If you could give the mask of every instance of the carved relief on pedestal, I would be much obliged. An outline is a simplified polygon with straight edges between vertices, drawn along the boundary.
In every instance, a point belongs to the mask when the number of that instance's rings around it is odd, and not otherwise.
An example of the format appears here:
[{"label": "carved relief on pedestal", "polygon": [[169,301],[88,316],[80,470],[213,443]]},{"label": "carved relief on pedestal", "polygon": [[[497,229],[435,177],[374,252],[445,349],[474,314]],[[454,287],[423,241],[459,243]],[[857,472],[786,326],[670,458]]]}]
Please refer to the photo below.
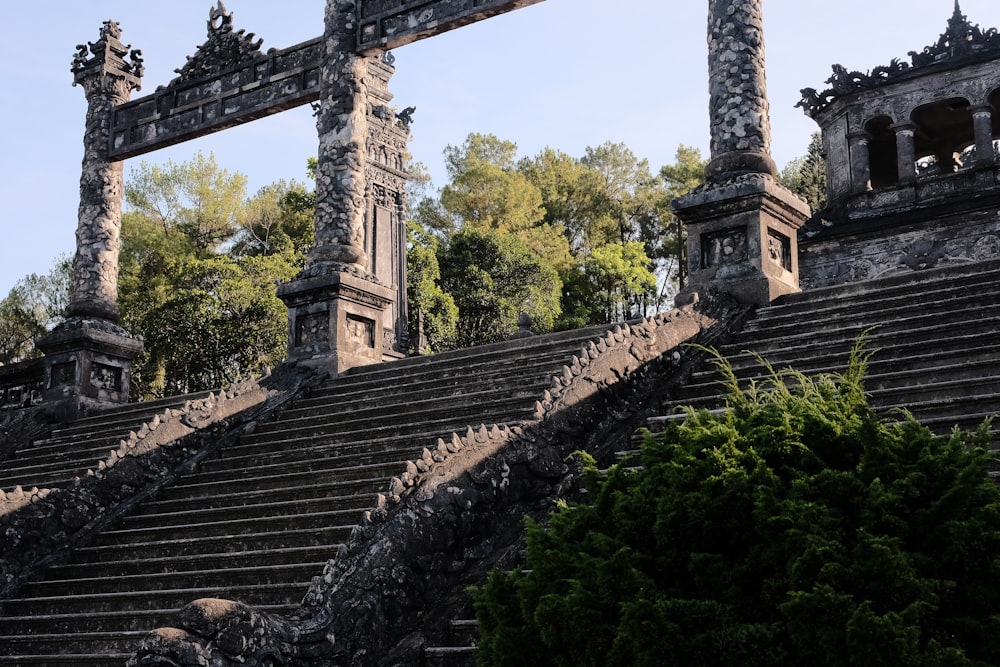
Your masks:
[{"label": "carved relief on pedestal", "polygon": [[729,264],[735,264],[746,261],[748,257],[748,250],[747,233],[745,228],[733,228],[703,235],[702,240],[702,268],[711,268]]},{"label": "carved relief on pedestal", "polygon": [[119,392],[122,388],[122,369],[117,367],[96,363],[92,366],[90,384],[100,392]]},{"label": "carved relief on pedestal", "polygon": [[358,351],[375,349],[375,322],[369,319],[348,315],[346,318],[346,330],[350,351],[354,352]]},{"label": "carved relief on pedestal", "polygon": [[75,361],[53,365],[51,369],[51,387],[75,386],[76,382],[76,373],[77,365]]},{"label": "carved relief on pedestal", "polygon": [[296,321],[296,326],[294,347],[316,347],[324,349],[329,347],[330,332],[329,327],[329,316],[327,312],[300,316]]},{"label": "carved relief on pedestal", "polygon": [[774,263],[789,271],[793,270],[793,265],[791,253],[791,241],[789,237],[773,229],[768,229],[767,242],[767,257]]}]

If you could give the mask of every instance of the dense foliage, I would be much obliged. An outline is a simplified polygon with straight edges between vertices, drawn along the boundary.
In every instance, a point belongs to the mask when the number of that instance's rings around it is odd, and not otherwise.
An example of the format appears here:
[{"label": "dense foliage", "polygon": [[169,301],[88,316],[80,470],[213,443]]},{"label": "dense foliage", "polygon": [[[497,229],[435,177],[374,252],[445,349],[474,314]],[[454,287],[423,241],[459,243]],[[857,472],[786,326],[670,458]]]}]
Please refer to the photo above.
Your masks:
[{"label": "dense foliage", "polygon": [[474,596],[482,635],[477,662],[485,667],[532,665],[584,666],[723,665],[1000,665],[1000,491],[988,477],[988,430],[938,437],[906,415],[883,421],[874,415],[863,392],[864,357],[856,351],[846,375],[809,378],[788,371],[775,375],[769,386],[740,391],[733,381],[725,413],[690,412],[684,422],[659,435],[646,434],[640,461],[625,462],[605,475],[589,470],[592,502],[556,510],[547,526],[528,523],[526,569],[507,575],[496,572]]},{"label": "dense foliage", "polygon": [[[538,301],[516,302],[527,295],[509,291],[510,297],[498,294],[492,313],[527,311],[535,317],[535,331],[571,328],[632,318],[662,310],[677,287],[682,236],[669,206],[670,200],[702,182],[705,163],[696,149],[679,147],[676,163],[654,174],[648,164],[622,144],[607,143],[587,150],[579,159],[547,147],[534,157],[518,159],[516,144],[490,135],[470,134],[461,146],[449,146],[444,152],[449,181],[435,196],[416,196],[411,252],[423,257],[434,251],[442,274],[475,274],[483,259],[451,252],[453,238],[470,233],[513,239],[503,243],[525,246],[545,272],[554,271],[563,288],[556,305],[539,313]],[[481,298],[464,298],[478,287],[454,281],[436,286],[455,298],[459,336],[452,338],[448,327],[425,331],[429,348],[437,350],[495,338],[510,329],[510,317],[502,321],[484,318]],[[442,302],[435,296],[423,297],[418,287],[410,300]],[[423,286],[436,289],[424,280]]]}]

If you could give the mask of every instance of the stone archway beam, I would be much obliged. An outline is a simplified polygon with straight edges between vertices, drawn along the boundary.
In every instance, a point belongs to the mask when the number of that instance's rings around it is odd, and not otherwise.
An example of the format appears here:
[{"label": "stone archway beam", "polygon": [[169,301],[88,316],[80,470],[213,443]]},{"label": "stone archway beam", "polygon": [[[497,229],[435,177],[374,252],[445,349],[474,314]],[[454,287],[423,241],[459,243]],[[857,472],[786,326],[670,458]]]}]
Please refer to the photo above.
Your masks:
[{"label": "stone archway beam", "polygon": [[322,38],[316,38],[282,50],[274,49],[213,76],[190,81],[176,81],[152,94],[115,107],[112,113],[109,154],[112,160],[123,160],[229,128],[318,100],[320,92],[320,77],[322,62]]},{"label": "stone archway beam", "polygon": [[380,49],[391,49],[455,29],[459,27],[535,4],[544,0],[462,0],[404,1],[401,8],[399,0],[359,0],[359,26],[358,49],[361,54]]}]

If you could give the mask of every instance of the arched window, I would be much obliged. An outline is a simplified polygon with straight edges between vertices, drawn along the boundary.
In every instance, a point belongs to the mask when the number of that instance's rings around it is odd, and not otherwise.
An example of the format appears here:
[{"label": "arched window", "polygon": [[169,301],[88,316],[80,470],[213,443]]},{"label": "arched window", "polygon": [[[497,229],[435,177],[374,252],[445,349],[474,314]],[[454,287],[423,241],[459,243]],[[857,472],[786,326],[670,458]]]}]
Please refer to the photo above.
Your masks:
[{"label": "arched window", "polygon": [[899,180],[896,140],[895,132],[891,128],[893,120],[885,115],[870,120],[864,126],[869,135],[869,155],[871,188],[876,189],[894,186]]},{"label": "arched window", "polygon": [[[915,136],[915,156],[917,160],[918,174],[951,173],[971,164],[971,160],[967,150],[975,145],[974,125],[970,102],[964,98],[953,98],[920,106],[911,113],[911,119],[917,128]],[[963,164],[963,159],[969,164]]]}]

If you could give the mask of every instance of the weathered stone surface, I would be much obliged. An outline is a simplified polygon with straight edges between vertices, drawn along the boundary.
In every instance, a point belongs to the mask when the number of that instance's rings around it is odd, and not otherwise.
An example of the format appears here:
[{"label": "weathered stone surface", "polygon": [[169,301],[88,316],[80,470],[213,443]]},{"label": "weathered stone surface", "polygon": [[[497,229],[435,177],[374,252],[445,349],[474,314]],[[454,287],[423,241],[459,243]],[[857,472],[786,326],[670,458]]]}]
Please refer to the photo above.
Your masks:
[{"label": "weathered stone surface", "polygon": [[143,70],[140,52],[120,43],[121,31],[117,23],[109,21],[104,24],[98,42],[79,47],[73,63],[74,84],[83,86],[88,102],[80,192],[79,219],[72,294],[68,311],[70,315],[89,316],[118,321],[117,297],[118,257],[120,246],[121,211],[123,195],[123,163],[109,159],[110,118],[114,107],[128,101],[132,91],[140,87]]},{"label": "weathered stone surface", "polygon": [[709,0],[709,71],[711,146],[711,160],[705,172],[710,180],[724,180],[727,174],[754,172],[776,174],[777,168],[770,156],[771,133],[766,85],[762,0]]}]

